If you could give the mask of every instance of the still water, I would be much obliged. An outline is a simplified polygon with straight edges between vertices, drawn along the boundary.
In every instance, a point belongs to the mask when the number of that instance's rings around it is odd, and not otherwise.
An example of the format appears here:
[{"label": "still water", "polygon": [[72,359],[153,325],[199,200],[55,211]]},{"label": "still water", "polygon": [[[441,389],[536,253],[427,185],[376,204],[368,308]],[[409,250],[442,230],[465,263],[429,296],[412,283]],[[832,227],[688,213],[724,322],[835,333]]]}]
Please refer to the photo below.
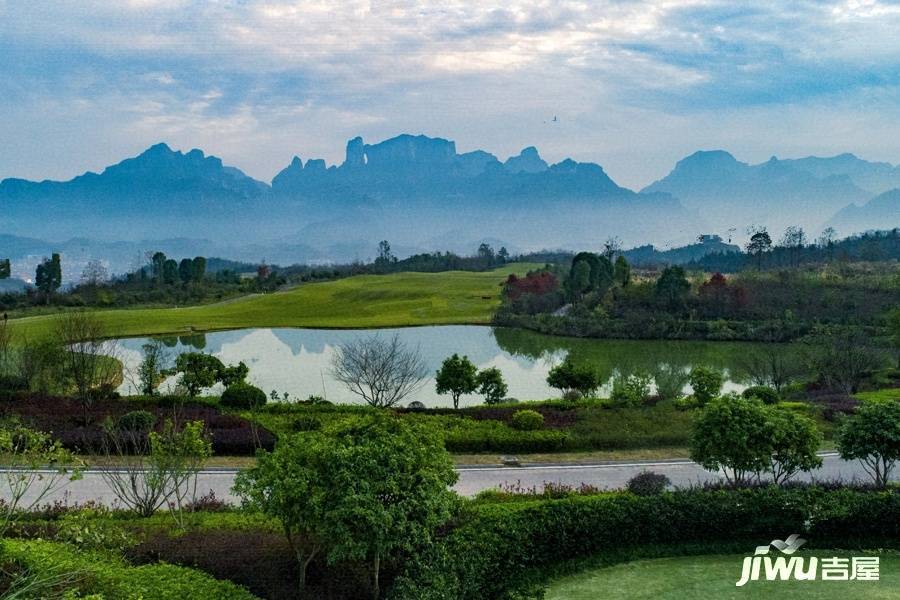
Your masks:
[{"label": "still water", "polygon": [[[432,375],[418,391],[403,402],[418,400],[429,406],[451,406],[450,397],[435,394],[433,376],[444,358],[454,353],[466,356],[480,368],[493,367],[500,369],[509,387],[508,396],[524,400],[543,399],[559,395],[545,381],[549,369],[570,354],[574,360],[589,363],[603,375],[605,382],[601,395],[608,392],[611,379],[616,372],[652,371],[659,365],[666,364],[687,370],[693,365],[701,364],[721,369],[727,377],[726,390],[741,391],[748,383],[741,364],[756,345],[744,343],[647,341],[582,339],[547,336],[521,330],[473,326],[431,326],[423,327],[371,330],[273,329],[249,329],[174,337],[160,337],[172,358],[178,353],[203,351],[214,355],[228,365],[242,361],[249,366],[249,381],[267,392],[288,393],[291,399],[303,399],[311,395],[323,396],[335,403],[357,403],[361,401],[329,375],[330,360],[337,345],[362,337],[373,336],[390,337],[396,334],[408,347],[417,348]],[[130,338],[117,341],[117,354],[130,372],[141,361],[141,348],[150,338]],[[127,394],[136,393],[136,388],[127,375],[120,391]],[[461,405],[480,404],[482,397],[475,395],[461,398]],[[171,379],[163,384],[163,389],[171,389],[175,382]]]}]

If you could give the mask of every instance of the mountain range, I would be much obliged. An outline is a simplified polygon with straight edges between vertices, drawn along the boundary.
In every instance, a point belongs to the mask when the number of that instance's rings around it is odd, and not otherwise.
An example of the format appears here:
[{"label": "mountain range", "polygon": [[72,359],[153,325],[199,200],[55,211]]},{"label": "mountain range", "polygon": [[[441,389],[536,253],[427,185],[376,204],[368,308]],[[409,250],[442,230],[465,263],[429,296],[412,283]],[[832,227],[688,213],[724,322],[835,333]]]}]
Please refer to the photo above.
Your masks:
[{"label": "mountain range", "polygon": [[[214,251],[227,258],[280,262],[349,260],[371,258],[378,240],[389,239],[399,253],[442,249],[468,253],[485,238],[518,250],[597,248],[609,236],[617,236],[627,245],[681,245],[704,233],[742,232],[751,224],[766,225],[776,234],[787,225],[800,224],[812,234],[829,224],[842,235],[867,229],[900,226],[900,182],[900,167],[862,160],[848,153],[830,158],[776,159],[752,166],[721,150],[698,152],[681,160],[667,176],[637,192],[615,184],[600,165],[568,159],[549,165],[532,146],[505,160],[483,150],[459,153],[453,140],[404,134],[372,145],[357,137],[347,141],[344,163],[329,166],[323,159],[294,157],[267,185],[197,149],[184,153],[161,143],[96,173],[86,173],[68,181],[3,180],[0,184],[3,232],[21,237],[71,241],[116,257],[120,263],[134,258],[140,244],[166,244],[186,255]],[[0,239],[0,255],[20,256],[8,240]]]}]

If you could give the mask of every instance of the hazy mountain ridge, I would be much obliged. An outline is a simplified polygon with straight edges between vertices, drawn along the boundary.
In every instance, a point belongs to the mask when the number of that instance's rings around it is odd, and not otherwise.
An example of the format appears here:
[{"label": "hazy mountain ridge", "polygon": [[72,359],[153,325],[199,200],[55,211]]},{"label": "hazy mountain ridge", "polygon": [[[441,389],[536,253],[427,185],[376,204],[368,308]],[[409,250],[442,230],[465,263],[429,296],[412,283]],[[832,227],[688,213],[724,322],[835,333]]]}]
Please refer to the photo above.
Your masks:
[{"label": "hazy mountain ridge", "polygon": [[[2,180],[0,187],[4,231],[25,237],[48,239],[91,238],[113,245],[93,246],[116,255],[116,264],[126,264],[140,239],[192,239],[191,252],[207,254],[213,251],[226,258],[283,262],[369,259],[378,240],[389,239],[395,247],[414,252],[441,250],[469,252],[480,239],[495,238],[526,251],[552,246],[597,249],[606,237],[617,235],[627,244],[684,245],[701,233],[726,232],[731,226],[741,231],[751,223],[765,224],[776,234],[787,224],[801,224],[813,234],[828,221],[843,234],[862,228],[884,227],[891,216],[880,209],[874,224],[865,210],[843,223],[853,211],[846,207],[868,201],[877,190],[899,178],[898,167],[865,161],[852,155],[769,161],[756,165],[741,162],[725,151],[698,152],[679,161],[669,175],[638,192],[620,186],[597,164],[566,159],[549,165],[532,145],[504,161],[480,149],[459,154],[452,139],[404,134],[370,145],[359,136],[348,141],[343,163],[329,166],[324,160],[295,158],[267,184],[197,149],[182,153],[161,142],[98,173],[90,172],[67,181]],[[430,244],[435,239],[453,240],[451,247],[437,248]],[[0,254],[15,254],[0,238]]]},{"label": "hazy mountain ridge", "polygon": [[900,225],[900,189],[892,189],[873,198],[861,206],[855,205],[849,205],[839,211],[828,221],[827,225],[839,231],[864,231],[870,229],[895,227]]},{"label": "hazy mountain ridge", "polygon": [[733,227],[740,230],[751,224],[762,224],[777,232],[788,225],[797,224],[816,231],[837,211],[848,205],[866,201],[876,193],[863,188],[854,177],[871,186],[876,179],[863,166],[872,165],[871,173],[884,172],[884,163],[869,163],[848,155],[826,159],[811,157],[803,159],[780,160],[774,157],[763,163],[753,165],[739,161],[724,150],[697,152],[681,160],[668,175],[644,188],[643,192],[668,192],[680,199],[685,206],[698,211],[719,231]]}]

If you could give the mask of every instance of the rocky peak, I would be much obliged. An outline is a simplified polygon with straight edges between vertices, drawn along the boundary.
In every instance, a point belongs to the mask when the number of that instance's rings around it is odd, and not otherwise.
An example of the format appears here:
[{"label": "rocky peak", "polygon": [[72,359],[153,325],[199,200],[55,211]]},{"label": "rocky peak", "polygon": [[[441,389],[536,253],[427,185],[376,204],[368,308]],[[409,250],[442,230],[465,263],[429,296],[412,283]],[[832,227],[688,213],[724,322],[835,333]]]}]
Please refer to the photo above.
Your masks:
[{"label": "rocky peak", "polygon": [[548,164],[541,158],[537,150],[534,146],[530,146],[523,149],[518,156],[510,157],[503,165],[508,172],[515,173],[525,172],[530,173],[542,172],[548,169]]}]

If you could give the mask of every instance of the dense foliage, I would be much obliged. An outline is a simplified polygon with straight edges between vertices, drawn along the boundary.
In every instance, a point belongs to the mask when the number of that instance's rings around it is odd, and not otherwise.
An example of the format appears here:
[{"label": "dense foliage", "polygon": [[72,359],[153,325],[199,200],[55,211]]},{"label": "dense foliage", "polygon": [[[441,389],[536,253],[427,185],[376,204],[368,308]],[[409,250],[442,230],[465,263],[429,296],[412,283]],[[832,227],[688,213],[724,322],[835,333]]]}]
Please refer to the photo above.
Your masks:
[{"label": "dense foliage", "polygon": [[642,555],[671,555],[685,552],[706,553],[727,546],[733,551],[749,551],[779,531],[799,532],[815,547],[896,547],[900,536],[900,495],[895,491],[871,492],[840,489],[831,491],[814,486],[785,489],[773,487],[725,491],[686,490],[647,496],[627,494],[576,495],[558,500],[536,501],[525,497],[520,501],[476,504],[447,536],[409,565],[392,590],[390,598],[415,600],[444,599],[520,598],[541,588],[543,572],[568,560],[599,556],[623,560]]}]

